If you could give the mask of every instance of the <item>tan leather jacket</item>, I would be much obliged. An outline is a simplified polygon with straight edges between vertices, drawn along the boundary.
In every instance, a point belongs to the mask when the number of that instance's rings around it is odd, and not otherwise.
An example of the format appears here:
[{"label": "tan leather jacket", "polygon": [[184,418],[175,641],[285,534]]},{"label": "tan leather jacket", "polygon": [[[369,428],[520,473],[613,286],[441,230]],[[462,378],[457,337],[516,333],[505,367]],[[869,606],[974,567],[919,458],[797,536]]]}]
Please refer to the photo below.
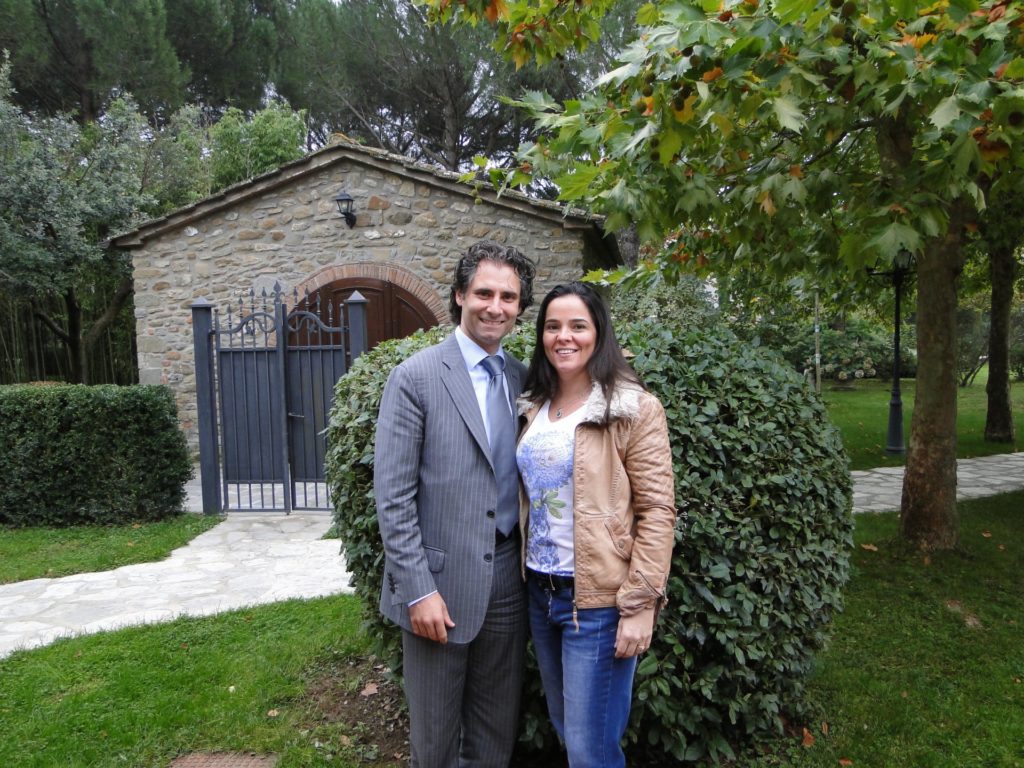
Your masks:
[{"label": "tan leather jacket", "polygon": [[[576,429],[574,464],[574,521],[575,604],[576,608],[618,607],[621,616],[629,616],[664,602],[674,540],[675,509],[672,458],[664,409],[655,396],[627,383],[619,385],[614,392],[608,422],[605,418],[606,401],[599,385],[595,385],[586,403],[583,421]],[[526,417],[519,434],[523,434],[536,416],[542,403],[532,403],[526,393],[519,400],[520,415]],[[520,524],[524,549],[530,504],[522,492]]]}]

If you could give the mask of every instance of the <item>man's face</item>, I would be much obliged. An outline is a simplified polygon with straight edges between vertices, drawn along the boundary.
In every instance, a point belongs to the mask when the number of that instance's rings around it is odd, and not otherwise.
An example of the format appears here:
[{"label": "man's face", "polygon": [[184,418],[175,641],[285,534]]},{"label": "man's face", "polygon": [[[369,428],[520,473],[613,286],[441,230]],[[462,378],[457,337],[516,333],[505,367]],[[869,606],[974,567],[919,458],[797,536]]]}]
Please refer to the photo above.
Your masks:
[{"label": "man's face", "polygon": [[465,292],[456,292],[456,302],[462,309],[460,326],[465,334],[490,354],[495,354],[503,337],[511,331],[519,314],[520,302],[520,280],[512,265],[483,259],[478,265],[474,275]]}]

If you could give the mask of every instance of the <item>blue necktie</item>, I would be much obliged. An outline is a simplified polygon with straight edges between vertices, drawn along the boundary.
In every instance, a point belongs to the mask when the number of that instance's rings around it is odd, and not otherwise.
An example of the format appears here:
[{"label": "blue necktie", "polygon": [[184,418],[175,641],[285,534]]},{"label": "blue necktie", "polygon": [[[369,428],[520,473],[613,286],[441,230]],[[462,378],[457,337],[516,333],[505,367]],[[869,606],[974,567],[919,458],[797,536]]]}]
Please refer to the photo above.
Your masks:
[{"label": "blue necktie", "polygon": [[498,485],[497,529],[507,536],[518,524],[519,502],[518,473],[515,456],[515,428],[504,386],[504,360],[497,355],[484,358],[482,364],[490,375],[486,395],[486,401],[491,455]]}]

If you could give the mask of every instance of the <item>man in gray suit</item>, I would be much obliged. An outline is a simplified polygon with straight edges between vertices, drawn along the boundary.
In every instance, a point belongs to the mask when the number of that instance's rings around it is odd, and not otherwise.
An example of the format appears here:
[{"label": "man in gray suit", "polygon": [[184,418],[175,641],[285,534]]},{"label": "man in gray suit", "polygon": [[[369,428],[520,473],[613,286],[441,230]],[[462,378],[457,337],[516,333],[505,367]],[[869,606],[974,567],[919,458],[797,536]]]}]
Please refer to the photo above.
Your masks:
[{"label": "man in gray suit", "polygon": [[446,340],[412,356],[392,371],[382,397],[375,443],[375,498],[386,558],[380,611],[403,629],[403,671],[410,718],[411,764],[420,768],[507,767],[519,727],[518,716],[527,627],[518,540],[518,477],[514,459],[515,403],[525,377],[525,366],[502,351],[501,342],[531,302],[534,264],[515,248],[484,240],[471,246],[456,266],[450,301],[451,317],[458,327]]}]

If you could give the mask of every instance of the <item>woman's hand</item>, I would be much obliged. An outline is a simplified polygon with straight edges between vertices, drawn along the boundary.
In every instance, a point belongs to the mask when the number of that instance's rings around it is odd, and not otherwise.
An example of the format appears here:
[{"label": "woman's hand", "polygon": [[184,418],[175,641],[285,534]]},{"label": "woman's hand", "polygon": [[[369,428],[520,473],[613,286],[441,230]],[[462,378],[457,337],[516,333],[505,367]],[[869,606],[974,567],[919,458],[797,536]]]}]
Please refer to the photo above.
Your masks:
[{"label": "woman's hand", "polygon": [[640,655],[650,647],[652,636],[655,611],[653,607],[643,610],[638,613],[628,617],[620,617],[617,631],[615,651],[615,658],[626,658]]}]

